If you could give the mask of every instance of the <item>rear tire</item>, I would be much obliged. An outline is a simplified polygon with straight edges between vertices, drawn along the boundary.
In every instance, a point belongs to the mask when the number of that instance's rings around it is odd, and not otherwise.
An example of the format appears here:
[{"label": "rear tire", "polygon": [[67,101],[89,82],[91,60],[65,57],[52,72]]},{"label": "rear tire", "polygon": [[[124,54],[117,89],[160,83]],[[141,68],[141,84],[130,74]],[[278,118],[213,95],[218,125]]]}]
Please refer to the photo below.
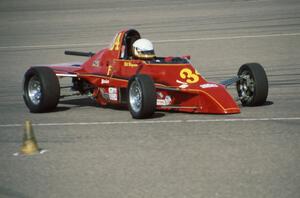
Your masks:
[{"label": "rear tire", "polygon": [[30,112],[35,113],[49,112],[55,109],[58,103],[60,96],[60,87],[58,79],[56,75],[52,69],[47,67],[32,67],[25,73],[23,87],[24,92],[23,97],[24,101]]},{"label": "rear tire", "polygon": [[236,86],[238,94],[243,106],[256,106],[263,105],[266,101],[268,94],[268,80],[264,69],[260,64],[256,63],[249,63],[241,66],[238,72],[238,75],[241,79],[237,82]]},{"label": "rear tire", "polygon": [[128,107],[131,114],[133,118],[138,119],[148,118],[152,116],[154,114],[156,106],[156,94],[154,82],[150,76],[139,74],[130,79],[127,90],[128,100]]}]

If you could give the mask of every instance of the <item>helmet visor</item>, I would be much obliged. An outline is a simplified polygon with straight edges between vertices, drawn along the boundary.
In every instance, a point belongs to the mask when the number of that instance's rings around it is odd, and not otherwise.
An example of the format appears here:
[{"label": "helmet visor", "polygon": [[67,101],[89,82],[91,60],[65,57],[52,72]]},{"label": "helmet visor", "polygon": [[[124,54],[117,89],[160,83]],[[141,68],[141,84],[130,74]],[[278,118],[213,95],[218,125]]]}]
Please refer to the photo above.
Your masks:
[{"label": "helmet visor", "polygon": [[135,55],[140,58],[147,58],[145,59],[150,58],[154,58],[155,56],[154,50],[142,51],[144,50],[135,49],[136,52]]}]

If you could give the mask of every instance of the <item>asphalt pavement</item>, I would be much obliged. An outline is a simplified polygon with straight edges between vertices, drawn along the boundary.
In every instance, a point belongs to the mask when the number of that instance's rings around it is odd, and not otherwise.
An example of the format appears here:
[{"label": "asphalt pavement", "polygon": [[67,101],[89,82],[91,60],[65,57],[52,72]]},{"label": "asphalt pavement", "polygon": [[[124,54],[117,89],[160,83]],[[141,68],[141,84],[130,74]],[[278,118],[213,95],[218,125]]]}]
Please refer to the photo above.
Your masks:
[{"label": "asphalt pavement", "polygon": [[[61,197],[146,198],[150,197],[191,198],[207,197],[238,198],[269,198],[300,198],[300,51],[300,2],[296,0],[292,1],[260,0],[174,0],[159,1],[135,0],[131,1],[89,0],[83,1],[51,0],[29,1],[1,0],[0,5],[0,149],[0,197]],[[64,49],[73,50],[96,51],[108,45],[116,32],[128,28],[136,28],[143,37],[153,41],[156,53],[161,56],[178,55],[191,55],[193,63],[199,72],[209,80],[218,82],[235,75],[242,64],[249,62],[260,62],[265,68],[269,81],[269,94],[267,104],[259,107],[241,107],[241,114],[225,115],[192,114],[158,111],[153,118],[144,120],[133,120],[127,110],[101,107],[86,97],[74,97],[61,100],[56,111],[50,113],[30,114],[22,99],[22,82],[24,72],[32,65],[85,61],[82,57],[64,56]],[[24,120],[32,121],[39,147],[48,150],[44,154],[29,156],[13,156],[21,149]],[[235,96],[235,88],[230,86],[229,91]]]}]

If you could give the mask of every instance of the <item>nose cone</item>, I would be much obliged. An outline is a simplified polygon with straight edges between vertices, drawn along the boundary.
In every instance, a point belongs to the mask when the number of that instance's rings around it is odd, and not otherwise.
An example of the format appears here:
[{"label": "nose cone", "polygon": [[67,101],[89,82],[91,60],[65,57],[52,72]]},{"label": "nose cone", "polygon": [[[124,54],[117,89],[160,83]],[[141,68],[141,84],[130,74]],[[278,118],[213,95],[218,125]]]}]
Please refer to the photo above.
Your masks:
[{"label": "nose cone", "polygon": [[200,85],[200,99],[203,105],[203,111],[204,113],[223,114],[231,114],[240,113],[240,109],[235,101],[225,88],[226,87],[212,83],[210,83],[203,86]]}]

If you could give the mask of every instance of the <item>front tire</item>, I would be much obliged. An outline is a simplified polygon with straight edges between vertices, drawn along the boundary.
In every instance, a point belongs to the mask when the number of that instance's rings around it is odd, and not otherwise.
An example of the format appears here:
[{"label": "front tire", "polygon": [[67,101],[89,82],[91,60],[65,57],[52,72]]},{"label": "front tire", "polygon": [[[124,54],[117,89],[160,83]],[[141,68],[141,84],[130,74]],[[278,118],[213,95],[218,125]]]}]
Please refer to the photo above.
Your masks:
[{"label": "front tire", "polygon": [[236,86],[238,94],[243,106],[256,106],[263,105],[266,101],[268,94],[268,80],[264,69],[260,64],[256,63],[249,63],[241,66],[238,72],[238,77],[239,75],[240,79],[237,83]]},{"label": "front tire", "polygon": [[127,93],[128,91],[128,107],[131,114],[133,118],[138,119],[148,118],[152,116],[155,111],[156,105],[156,94],[154,82],[150,76],[140,74],[135,76],[129,81],[128,86]]},{"label": "front tire", "polygon": [[60,96],[60,87],[58,79],[56,75],[52,69],[47,67],[32,67],[25,73],[23,87],[24,92],[23,97],[24,101],[30,112],[35,113],[49,112],[55,109],[58,103]]}]

